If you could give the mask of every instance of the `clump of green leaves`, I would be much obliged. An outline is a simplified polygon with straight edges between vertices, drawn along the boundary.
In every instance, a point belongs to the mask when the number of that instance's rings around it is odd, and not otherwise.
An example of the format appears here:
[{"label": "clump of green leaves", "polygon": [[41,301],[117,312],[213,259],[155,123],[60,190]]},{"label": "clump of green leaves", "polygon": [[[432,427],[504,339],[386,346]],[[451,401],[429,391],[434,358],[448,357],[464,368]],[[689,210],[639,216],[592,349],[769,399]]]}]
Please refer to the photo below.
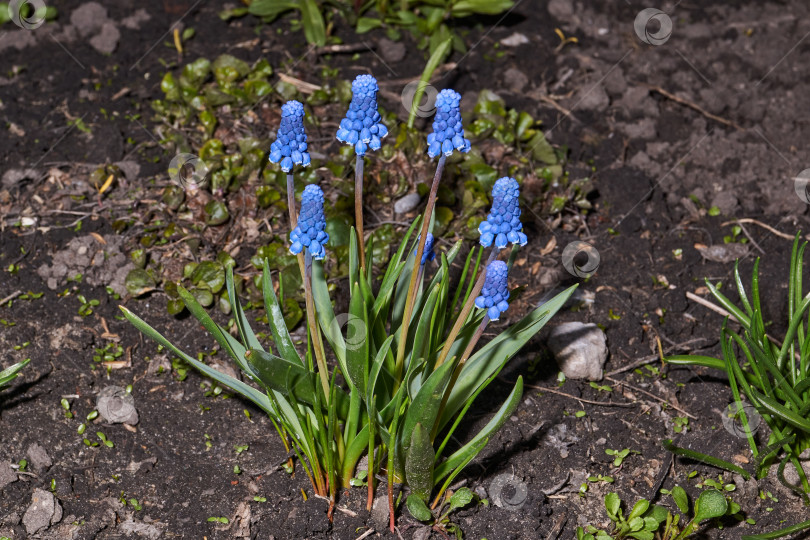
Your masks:
[{"label": "clump of green leaves", "polygon": [[[763,319],[758,272],[759,259],[755,261],[749,297],[739,272],[739,262],[735,264],[734,279],[741,306],[735,304],[707,279],[706,284],[715,299],[742,327],[741,334],[728,328],[728,316],[721,329],[722,359],[695,355],[678,355],[665,358],[668,363],[678,365],[698,365],[720,370],[727,374],[734,401],[729,407],[729,417],[723,421],[729,431],[746,439],[755,458],[755,472],[760,478],[766,475],[771,464],[778,462],[777,476],[780,482],[801,496],[806,504],[810,505],[810,483],[799,461],[800,454],[810,445],[810,294],[802,295],[803,258],[807,242],[801,243],[797,233],[792,250],[788,286],[788,330],[781,342],[766,335],[765,328],[770,325]],[[758,445],[755,436],[761,416],[770,429],[766,445]],[[798,472],[799,483],[794,485],[786,481],[783,472],[788,463]]]},{"label": "clump of green leaves", "polygon": [[671,495],[678,508],[688,521],[680,528],[681,515],[672,513],[661,505],[651,505],[650,501],[643,499],[637,501],[629,513],[625,517],[620,497],[612,492],[606,495],[604,501],[607,514],[612,523],[611,530],[605,531],[591,525],[576,528],[577,540],[621,540],[629,538],[640,540],[652,540],[657,537],[663,540],[682,540],[695,534],[701,523],[709,519],[721,517],[739,512],[739,505],[729,502],[723,494],[712,488],[701,493],[690,512],[689,500],[685,491],[678,486],[672,489]]},{"label": "clump of green leaves", "polygon": [[458,540],[464,538],[461,529],[457,524],[450,521],[450,514],[456,510],[464,507],[472,502],[475,496],[469,488],[463,487],[454,492],[449,492],[440,505],[434,510],[429,509],[424,498],[418,494],[413,493],[405,500],[409,512],[413,517],[422,522],[431,525],[433,529],[441,532],[454,534]]},{"label": "clump of green leaves", "polygon": [[16,363],[1,371],[0,372],[0,390],[7,385],[13,380],[20,375],[20,371],[30,362],[30,359],[26,359],[26,360]]},{"label": "clump of green leaves", "polygon": [[474,15],[499,15],[514,6],[514,0],[409,0],[402,2],[389,2],[385,0],[358,2],[346,0],[246,0],[247,7],[232,8],[220,12],[220,18],[227,19],[252,14],[269,23],[288,13],[293,13],[289,20],[291,31],[302,31],[310,44],[321,46],[338,38],[328,35],[336,19],[340,17],[353,27],[357,34],[363,34],[373,29],[382,27],[387,29],[390,38],[398,39],[402,30],[410,32],[417,40],[419,48],[428,49],[431,54],[440,43],[449,39],[460,52],[467,51],[464,42],[454,29],[453,20]]}]

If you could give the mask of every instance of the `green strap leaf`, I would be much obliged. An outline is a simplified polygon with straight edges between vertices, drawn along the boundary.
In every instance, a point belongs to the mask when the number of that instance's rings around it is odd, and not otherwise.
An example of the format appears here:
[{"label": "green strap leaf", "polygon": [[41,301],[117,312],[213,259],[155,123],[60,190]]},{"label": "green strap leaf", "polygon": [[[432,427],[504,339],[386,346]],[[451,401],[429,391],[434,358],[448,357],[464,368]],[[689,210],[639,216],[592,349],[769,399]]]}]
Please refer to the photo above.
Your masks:
[{"label": "green strap leaf", "polygon": [[483,448],[482,442],[488,440],[491,435],[498,431],[512,414],[519,404],[523,391],[523,378],[519,376],[511,393],[499,410],[474,438],[453,454],[445,461],[436,467],[434,474],[434,481],[438,482],[462,463],[473,459]]},{"label": "green strap leaf", "polygon": [[221,384],[230,388],[251,401],[271,416],[275,416],[272,404],[267,396],[260,391],[234,378],[220,372],[193,358],[178,348],[162,335],[136,315],[123,306],[119,306],[126,318],[140,331],[145,335],[160,344],[203,373]]},{"label": "green strap leaf", "polygon": [[[316,374],[310,371],[299,362],[292,362],[264,351],[252,349],[246,353],[246,360],[256,373],[263,384],[268,388],[276,391],[285,396],[294,396],[296,400],[304,402],[311,406],[317,406],[320,400],[316,394],[316,387],[317,383]],[[344,419],[348,411],[349,403],[348,396],[341,390],[336,392],[339,415]]]},{"label": "green strap leaf", "polygon": [[361,395],[365,395],[369,371],[369,342],[371,334],[368,324],[368,318],[365,302],[361,293],[359,284],[355,282],[352,288],[350,301],[348,327],[347,332],[351,333],[344,341],[347,347],[346,355],[347,371],[347,376],[355,388],[359,389]]},{"label": "green strap leaf", "polygon": [[407,451],[405,465],[406,480],[411,491],[425,501],[429,500],[433,485],[434,453],[429,431],[421,423],[417,423],[411,435],[410,442],[410,447]]},{"label": "green strap leaf", "polygon": [[738,473],[746,480],[750,479],[751,475],[745,470],[733,464],[718,458],[692,450],[680,447],[674,445],[671,439],[666,439],[662,441],[662,446],[671,453],[711,465],[729,471]]},{"label": "green strap leaf", "polygon": [[441,417],[439,427],[440,429],[449,422],[481,383],[494,372],[511,359],[554,315],[566,302],[578,285],[574,285],[557,295],[552,299],[542,305],[488,343],[473,355],[467,362],[453,388]]},{"label": "green strap leaf", "polygon": [[269,262],[265,258],[263,268],[262,285],[264,302],[268,321],[279,355],[289,361],[298,361],[303,363],[294,345],[284,320],[283,312],[280,307],[274,290],[269,268]]},{"label": "green strap leaf", "polygon": [[311,44],[323,47],[326,43],[326,35],[325,24],[319,7],[315,0],[299,0],[299,9],[301,10],[302,22],[306,39]]}]

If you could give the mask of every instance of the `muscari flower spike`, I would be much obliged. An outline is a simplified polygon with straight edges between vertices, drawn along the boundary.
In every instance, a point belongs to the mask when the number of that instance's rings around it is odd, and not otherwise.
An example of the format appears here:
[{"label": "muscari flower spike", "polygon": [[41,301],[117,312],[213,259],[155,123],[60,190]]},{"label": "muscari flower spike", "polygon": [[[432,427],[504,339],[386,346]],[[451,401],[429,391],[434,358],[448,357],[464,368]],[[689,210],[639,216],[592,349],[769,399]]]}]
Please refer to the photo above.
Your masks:
[{"label": "muscari flower spike", "polygon": [[376,79],[372,76],[365,73],[356,77],[352,84],[353,96],[345,117],[341,122],[335,137],[340,141],[354,146],[356,155],[363,156],[368,149],[377,150],[381,147],[381,139],[388,135],[388,130],[381,122],[381,117],[377,108],[377,92],[379,88]]},{"label": "muscari flower spike", "polygon": [[516,180],[510,177],[502,177],[495,182],[492,191],[493,205],[485,221],[481,222],[478,229],[480,234],[480,244],[486,248],[494,242],[497,248],[502,249],[510,242],[514,244],[525,245],[528,240],[519,217],[521,213],[518,200],[520,188]]},{"label": "muscari flower spike", "polygon": [[273,163],[280,163],[282,171],[290,173],[294,164],[298,165],[309,166],[311,161],[310,155],[307,151],[307,138],[303,123],[304,111],[303,105],[299,101],[292,100],[282,105],[282,116],[276,139],[271,145],[269,161]]},{"label": "muscari flower spike", "polygon": [[508,270],[507,265],[504,261],[495,260],[487,266],[485,281],[480,295],[475,300],[475,306],[482,309],[487,309],[487,314],[491,320],[495,321],[499,319],[500,314],[508,309],[509,290],[508,289]]},{"label": "muscari flower spike", "polygon": [[433,132],[427,136],[428,154],[432,159],[442,153],[446,156],[452,155],[454,149],[465,153],[470,151],[470,141],[464,137],[464,131],[460,111],[460,94],[450,89],[444,89],[438,95],[435,102],[436,112],[433,124]]},{"label": "muscari flower spike", "polygon": [[[425,244],[423,252],[421,259],[421,265],[425,265],[425,263],[429,261],[432,262],[435,260],[436,256],[434,249],[435,240],[433,233],[427,233]],[[414,255],[418,249],[418,243],[422,235],[417,236],[417,246],[414,251]]]},{"label": "muscari flower spike", "polygon": [[326,256],[324,247],[330,236],[325,232],[324,197],[321,188],[313,183],[305,187],[302,196],[301,210],[296,227],[290,234],[290,253],[297,254],[306,248],[314,259],[322,259]]}]

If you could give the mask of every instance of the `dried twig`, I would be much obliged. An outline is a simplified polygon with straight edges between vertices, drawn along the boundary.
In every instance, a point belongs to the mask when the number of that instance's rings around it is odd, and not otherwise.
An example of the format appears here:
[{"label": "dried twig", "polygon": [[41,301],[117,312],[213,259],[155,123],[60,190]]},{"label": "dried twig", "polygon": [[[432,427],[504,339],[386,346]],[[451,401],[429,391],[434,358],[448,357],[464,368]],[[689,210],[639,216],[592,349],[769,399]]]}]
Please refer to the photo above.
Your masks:
[{"label": "dried twig", "polygon": [[620,380],[607,376],[606,379],[616,384],[619,384],[638,392],[667,405],[693,419],[697,420],[697,417],[691,414],[685,410],[673,404],[662,398],[635,386]]},{"label": "dried twig", "polygon": [[8,302],[21,295],[22,291],[21,290],[17,290],[1,300],[0,301],[0,305],[4,304]]},{"label": "dried twig", "polygon": [[633,403],[601,402],[586,399],[562,392],[555,389],[525,384],[525,387],[566,397],[585,403],[602,406],[632,407],[636,405]]},{"label": "dried twig", "polygon": [[[631,364],[618,368],[607,373],[606,376],[614,376],[640,367],[654,362],[660,359],[660,354],[652,354],[642,358]],[[677,344],[672,345],[666,349],[665,354],[668,354],[675,350],[682,349],[691,350],[686,346],[695,342],[704,341],[706,338],[696,338]]]},{"label": "dried twig", "polygon": [[734,122],[710,113],[695,103],[679,97],[671,93],[659,86],[651,85],[643,83],[635,83],[644,86],[645,86],[675,102],[688,107],[698,112],[708,118],[741,131],[746,130]]},{"label": "dried twig", "polygon": [[[732,224],[738,224],[749,223],[757,225],[767,230],[773,234],[779,237],[789,240],[793,240],[794,236],[781,232],[767,224],[755,219],[751,218],[742,218],[729,221],[725,222],[720,225],[725,226]],[[810,233],[804,237],[810,241]]]}]

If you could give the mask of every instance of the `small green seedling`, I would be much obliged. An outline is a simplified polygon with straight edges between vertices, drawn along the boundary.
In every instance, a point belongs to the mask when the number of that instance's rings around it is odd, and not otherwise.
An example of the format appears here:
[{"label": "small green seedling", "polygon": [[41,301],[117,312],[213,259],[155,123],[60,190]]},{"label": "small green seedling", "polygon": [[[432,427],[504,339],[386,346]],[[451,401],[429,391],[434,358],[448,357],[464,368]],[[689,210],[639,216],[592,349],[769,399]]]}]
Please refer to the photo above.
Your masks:
[{"label": "small green seedling", "polygon": [[428,507],[424,499],[418,493],[412,493],[406,500],[406,505],[410,514],[415,518],[423,523],[430,524],[434,530],[442,533],[446,538],[446,533],[453,533],[459,540],[463,537],[460,527],[456,524],[451,522],[449,517],[452,512],[468,505],[473,500],[474,496],[473,492],[469,488],[463,487],[452,493],[449,497],[445,497],[441,505],[433,513]]},{"label": "small green seedling", "polygon": [[625,459],[631,454],[641,454],[641,452],[624,448],[626,449],[621,450],[605,449],[605,453],[608,455],[614,456],[614,459],[613,463],[614,467],[620,467]]}]

